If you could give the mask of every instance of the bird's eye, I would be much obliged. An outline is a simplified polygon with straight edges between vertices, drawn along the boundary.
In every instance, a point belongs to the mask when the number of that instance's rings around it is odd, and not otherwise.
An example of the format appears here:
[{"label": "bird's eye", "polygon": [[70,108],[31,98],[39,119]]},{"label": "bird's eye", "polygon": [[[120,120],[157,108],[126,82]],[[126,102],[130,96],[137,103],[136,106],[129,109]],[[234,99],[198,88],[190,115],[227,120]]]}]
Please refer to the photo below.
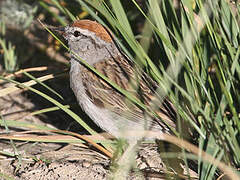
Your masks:
[{"label": "bird's eye", "polygon": [[78,37],[82,34],[78,31],[74,31],[74,36],[76,37]]}]

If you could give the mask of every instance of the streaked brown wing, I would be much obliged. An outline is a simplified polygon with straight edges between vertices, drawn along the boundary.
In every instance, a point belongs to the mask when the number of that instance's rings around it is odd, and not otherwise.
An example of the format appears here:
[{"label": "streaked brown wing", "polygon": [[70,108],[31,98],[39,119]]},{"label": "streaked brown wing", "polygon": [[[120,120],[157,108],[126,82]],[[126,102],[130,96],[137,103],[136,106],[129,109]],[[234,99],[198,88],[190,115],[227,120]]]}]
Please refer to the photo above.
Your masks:
[{"label": "streaked brown wing", "polygon": [[[136,70],[134,68],[132,64],[122,56],[118,56],[117,58],[108,59],[108,60],[100,62],[94,65],[97,71],[98,71],[107,77],[113,82],[122,88],[126,90],[134,96],[142,101],[145,105],[150,105],[151,102],[155,102],[154,99],[155,97],[154,92],[158,85],[150,78],[145,74],[141,74]],[[131,102],[123,95],[110,86],[110,85],[85,67],[82,67],[81,73],[82,77],[83,84],[85,88],[87,94],[93,103],[100,108],[106,108],[131,120],[136,121],[144,121],[144,113],[141,109]],[[156,112],[163,118],[171,124],[168,125],[175,127],[175,125],[168,115],[168,111],[163,104],[160,108],[160,111]],[[165,128],[167,128],[162,121],[156,121],[156,119],[153,119],[153,124],[157,124]]]}]

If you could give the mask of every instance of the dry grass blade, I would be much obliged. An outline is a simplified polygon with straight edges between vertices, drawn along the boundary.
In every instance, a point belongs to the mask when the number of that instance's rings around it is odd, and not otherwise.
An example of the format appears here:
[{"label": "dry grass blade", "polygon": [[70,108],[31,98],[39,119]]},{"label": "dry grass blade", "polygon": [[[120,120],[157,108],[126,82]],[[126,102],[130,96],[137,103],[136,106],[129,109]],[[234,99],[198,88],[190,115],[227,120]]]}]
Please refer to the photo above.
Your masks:
[{"label": "dry grass blade", "polygon": [[[20,70],[11,74],[5,76],[5,78],[11,78],[18,75],[25,73],[23,72],[28,72],[41,71],[45,71],[49,68],[45,66],[41,66],[43,67],[37,67],[22,69]],[[3,83],[4,81],[5,80],[1,80],[0,78],[0,83]]]},{"label": "dry grass blade", "polygon": [[89,138],[87,137],[73,132],[61,130],[52,130],[52,132],[62,133],[66,133],[71,135],[74,136],[75,136],[89,143],[102,152],[106,155],[111,158],[113,157],[112,153],[96,143]]},{"label": "dry grass blade", "polygon": [[[27,131],[2,135],[0,135],[0,139],[8,139],[15,140],[28,141],[55,142],[71,142],[69,141],[75,142],[80,139],[86,142],[87,142],[110,158],[112,158],[112,153],[96,143],[92,140],[91,140],[89,136],[86,136],[78,134],[73,132],[61,130],[43,130],[45,131],[39,130],[35,130],[37,131]],[[50,135],[52,136],[46,135],[41,136],[37,135],[33,135],[32,133],[54,133],[63,134],[65,135]]]},{"label": "dry grass blade", "polygon": [[[16,86],[18,85],[13,85],[13,86],[5,88],[0,90],[0,97],[5,96],[11,93],[15,92],[19,90],[21,90],[23,89]],[[42,82],[47,80],[55,78],[54,77],[54,75],[52,74],[48,74],[50,75],[43,76],[39,78],[36,78],[37,80]],[[33,80],[30,80],[30,81],[23,83],[22,84],[22,85],[27,86],[29,87],[34,85],[38,83],[37,82]]]},{"label": "dry grass blade", "polygon": [[45,71],[49,68],[46,66],[42,66],[40,67],[36,67],[30,68],[22,69],[18,71],[13,73],[6,76],[4,77],[6,78],[10,78],[20,74],[23,74],[23,72],[28,72],[41,71]]}]

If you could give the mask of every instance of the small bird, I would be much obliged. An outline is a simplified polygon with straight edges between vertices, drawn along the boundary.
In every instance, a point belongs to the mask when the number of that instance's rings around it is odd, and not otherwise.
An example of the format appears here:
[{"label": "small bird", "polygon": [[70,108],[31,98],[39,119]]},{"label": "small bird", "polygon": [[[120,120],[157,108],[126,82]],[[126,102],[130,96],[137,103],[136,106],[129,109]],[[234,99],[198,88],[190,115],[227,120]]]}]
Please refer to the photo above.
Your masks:
[{"label": "small bird", "polygon": [[[68,42],[71,53],[70,85],[77,99],[80,106],[93,121],[104,130],[116,137],[123,137],[126,131],[131,131],[152,130],[162,132],[169,132],[171,131],[169,127],[175,128],[175,112],[173,106],[169,101],[157,96],[155,92],[158,87],[157,83],[146,74],[131,60],[125,55],[117,43],[114,37],[107,28],[94,21],[88,20],[78,20],[62,28],[56,28]],[[148,107],[158,106],[155,112],[161,118],[157,118],[147,113],[140,107],[133,103],[117,90],[104,80],[78,61],[78,56],[84,60],[90,65],[120,87],[130,93]],[[158,104],[155,102],[163,102]]]}]

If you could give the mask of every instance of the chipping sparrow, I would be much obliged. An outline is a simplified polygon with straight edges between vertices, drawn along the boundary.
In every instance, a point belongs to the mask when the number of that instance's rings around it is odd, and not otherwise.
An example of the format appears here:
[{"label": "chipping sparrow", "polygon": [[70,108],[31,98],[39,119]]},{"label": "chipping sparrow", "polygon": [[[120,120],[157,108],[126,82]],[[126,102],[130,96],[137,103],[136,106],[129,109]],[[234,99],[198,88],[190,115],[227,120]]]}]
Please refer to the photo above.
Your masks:
[{"label": "chipping sparrow", "polygon": [[111,134],[117,137],[123,136],[125,131],[130,131],[147,130],[151,129],[159,131],[169,132],[169,129],[162,120],[163,119],[171,126],[175,129],[174,116],[174,112],[170,103],[164,100],[163,103],[156,112],[162,118],[158,119],[149,116],[140,108],[136,105],[132,103],[122,94],[116,90],[110,85],[79,62],[76,56],[77,55],[91,65],[98,71],[122,88],[126,90],[134,96],[142,100],[145,105],[150,106],[156,98],[154,94],[157,84],[149,77],[143,73],[139,73],[141,70],[135,66],[132,61],[127,58],[121,51],[117,45],[111,33],[98,23],[94,21],[86,20],[79,20],[63,28],[57,28],[56,31],[63,31],[61,33],[68,42],[68,44],[72,53],[71,60],[70,81],[71,87],[81,107],[96,124]]}]

